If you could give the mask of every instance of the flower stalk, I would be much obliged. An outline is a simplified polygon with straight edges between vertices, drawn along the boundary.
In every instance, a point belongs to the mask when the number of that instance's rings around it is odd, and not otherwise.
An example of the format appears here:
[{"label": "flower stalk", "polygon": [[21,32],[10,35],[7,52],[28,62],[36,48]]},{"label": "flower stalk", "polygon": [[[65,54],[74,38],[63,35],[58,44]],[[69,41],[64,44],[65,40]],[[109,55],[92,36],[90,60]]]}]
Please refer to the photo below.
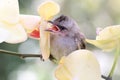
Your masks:
[{"label": "flower stalk", "polygon": [[4,50],[0,49],[0,54],[7,54],[20,57],[21,58],[36,57],[37,57],[40,58],[38,57],[42,58],[42,55],[38,54],[23,54],[11,51]]},{"label": "flower stalk", "polygon": [[[108,76],[109,77],[107,77],[103,75],[102,74],[102,78],[104,78],[106,80],[112,80],[112,77],[114,73],[116,67],[119,57],[119,55],[120,49],[119,44],[116,49],[114,60],[112,67]],[[119,41],[118,40],[118,42],[119,42]]]},{"label": "flower stalk", "polygon": [[116,49],[114,61],[110,72],[108,76],[109,77],[113,78],[112,77],[114,73],[114,69],[115,70],[117,62],[118,62],[120,49],[119,44]]}]

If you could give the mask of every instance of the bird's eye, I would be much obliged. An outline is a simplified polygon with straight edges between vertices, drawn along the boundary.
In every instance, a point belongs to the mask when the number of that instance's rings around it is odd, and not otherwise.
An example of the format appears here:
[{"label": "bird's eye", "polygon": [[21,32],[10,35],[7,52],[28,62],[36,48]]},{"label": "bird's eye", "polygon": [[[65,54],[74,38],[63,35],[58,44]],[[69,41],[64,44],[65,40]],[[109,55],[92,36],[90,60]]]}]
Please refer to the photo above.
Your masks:
[{"label": "bird's eye", "polygon": [[65,26],[57,25],[58,26],[60,30],[67,30],[67,28],[63,27]]}]

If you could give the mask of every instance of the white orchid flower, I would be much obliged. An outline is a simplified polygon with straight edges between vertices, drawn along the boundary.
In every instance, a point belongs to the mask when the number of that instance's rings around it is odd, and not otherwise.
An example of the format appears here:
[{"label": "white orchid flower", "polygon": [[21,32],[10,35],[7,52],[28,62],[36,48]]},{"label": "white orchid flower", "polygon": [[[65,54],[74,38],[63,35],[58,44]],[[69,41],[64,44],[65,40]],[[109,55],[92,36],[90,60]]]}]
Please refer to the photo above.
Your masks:
[{"label": "white orchid flower", "polygon": [[36,16],[28,15],[20,15],[19,13],[19,9],[18,0],[0,0],[0,44],[1,42],[14,43],[19,43],[25,41],[27,38],[27,34],[26,30],[30,30],[29,31],[36,27],[36,26],[40,21],[40,17]]}]

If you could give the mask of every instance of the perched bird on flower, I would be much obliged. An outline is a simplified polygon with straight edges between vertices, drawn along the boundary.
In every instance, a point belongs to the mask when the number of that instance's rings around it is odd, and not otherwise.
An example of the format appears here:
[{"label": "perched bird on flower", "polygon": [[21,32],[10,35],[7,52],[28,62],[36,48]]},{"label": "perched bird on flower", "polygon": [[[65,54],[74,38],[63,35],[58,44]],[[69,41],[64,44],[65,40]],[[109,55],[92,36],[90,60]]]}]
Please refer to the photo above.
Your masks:
[{"label": "perched bird on flower", "polygon": [[85,49],[85,38],[83,34],[83,33],[80,32],[80,28],[75,21],[76,20],[74,20],[67,16],[61,15],[61,16],[57,18],[53,21],[47,21],[51,23],[52,23],[52,27],[45,30],[50,32],[50,44],[51,48],[50,48],[51,50],[50,55],[51,53],[50,59],[53,59],[60,60],[62,56],[66,56],[72,52],[79,49]]},{"label": "perched bird on flower", "polygon": [[66,56],[72,52],[79,49],[85,49],[85,38],[83,34],[83,33],[80,32],[80,28],[74,20],[67,16],[62,15],[57,18],[56,19],[52,21],[52,18],[60,12],[60,6],[56,3],[52,1],[46,1],[40,5],[38,9],[38,12],[41,17],[40,30],[39,29],[40,33],[40,47],[42,55],[42,57],[45,61],[46,60],[49,58],[51,60],[58,61],[62,58],[60,57]]}]

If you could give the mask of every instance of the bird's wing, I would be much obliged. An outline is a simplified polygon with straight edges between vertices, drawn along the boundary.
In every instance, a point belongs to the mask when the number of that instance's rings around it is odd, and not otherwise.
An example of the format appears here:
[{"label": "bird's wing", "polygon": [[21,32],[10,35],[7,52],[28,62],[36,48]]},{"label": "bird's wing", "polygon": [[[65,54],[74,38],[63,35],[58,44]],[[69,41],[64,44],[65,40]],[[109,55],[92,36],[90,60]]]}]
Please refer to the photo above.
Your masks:
[{"label": "bird's wing", "polygon": [[75,41],[78,47],[77,49],[85,49],[86,48],[85,41],[85,35],[84,37],[83,33],[76,33],[75,36]]}]

